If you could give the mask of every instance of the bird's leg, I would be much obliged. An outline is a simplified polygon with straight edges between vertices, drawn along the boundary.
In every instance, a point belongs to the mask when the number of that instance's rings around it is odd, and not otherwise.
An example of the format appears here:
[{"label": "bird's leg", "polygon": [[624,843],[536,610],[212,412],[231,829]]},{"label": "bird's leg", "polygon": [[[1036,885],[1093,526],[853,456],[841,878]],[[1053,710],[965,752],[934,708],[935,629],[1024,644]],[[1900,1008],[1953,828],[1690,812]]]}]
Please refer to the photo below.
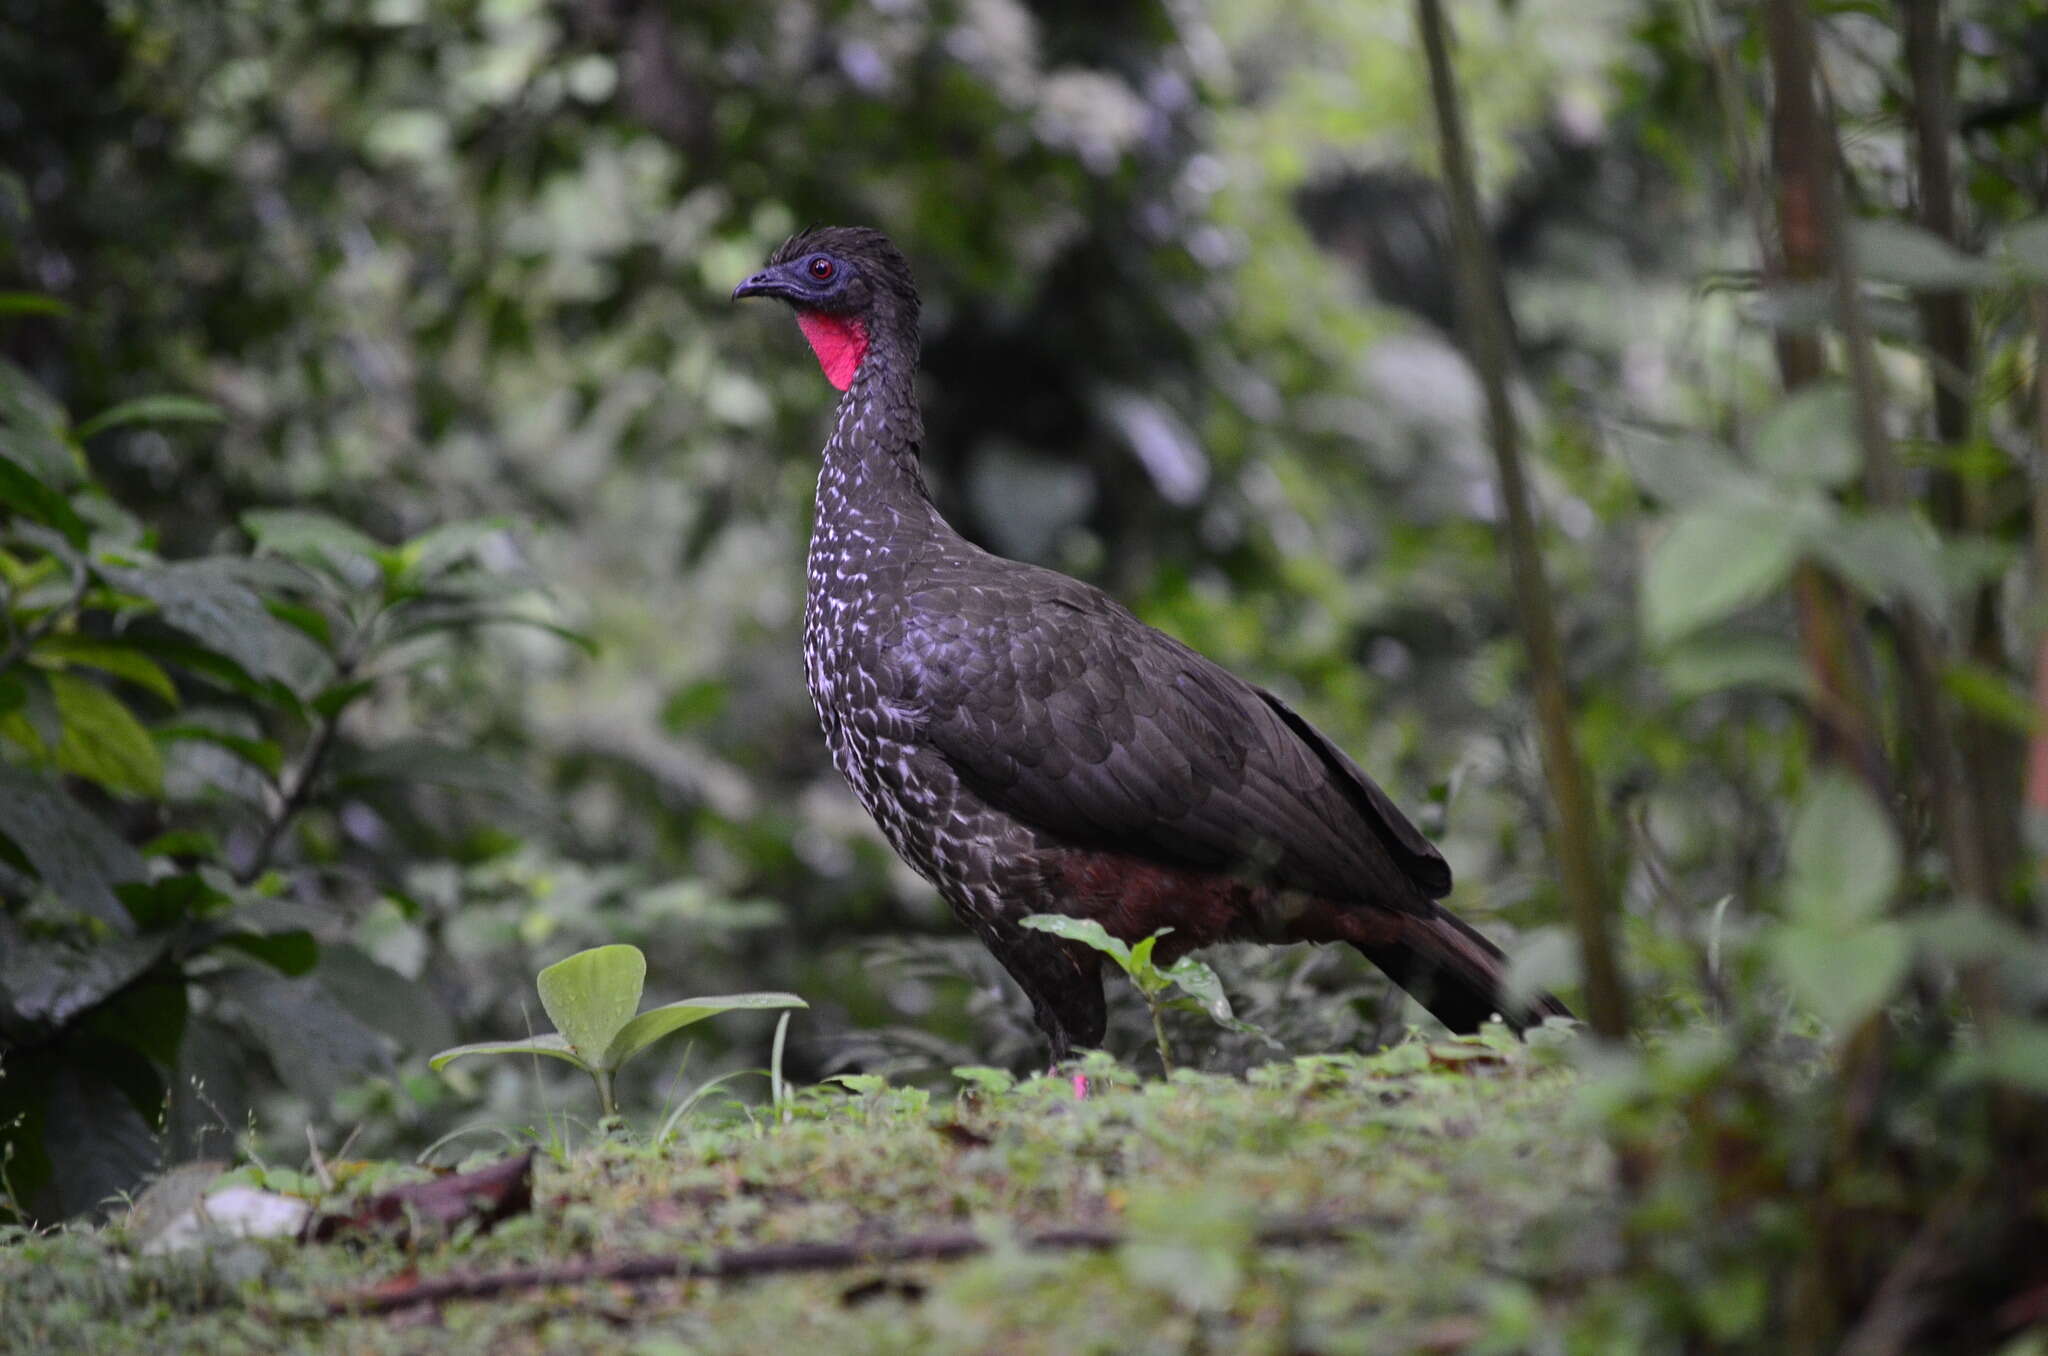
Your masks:
[{"label": "bird's leg", "polygon": [[[1052,1055],[1050,1073],[1056,1075],[1077,1048],[1099,1048],[1106,1032],[1107,1012],[1100,980],[1100,955],[1079,944],[1053,941],[1020,932],[991,942],[991,949],[1019,983],[1031,1003],[1034,1020],[1048,1040]],[[1070,1075],[1077,1101],[1089,1096],[1087,1076],[1077,1072]]]}]

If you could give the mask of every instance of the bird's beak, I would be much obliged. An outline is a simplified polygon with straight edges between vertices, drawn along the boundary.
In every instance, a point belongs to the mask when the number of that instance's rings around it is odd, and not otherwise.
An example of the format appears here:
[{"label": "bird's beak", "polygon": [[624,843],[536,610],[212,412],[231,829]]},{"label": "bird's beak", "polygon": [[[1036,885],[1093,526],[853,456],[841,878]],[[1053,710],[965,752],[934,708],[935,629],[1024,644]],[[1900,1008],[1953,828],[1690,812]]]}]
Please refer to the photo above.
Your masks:
[{"label": "bird's beak", "polygon": [[786,296],[786,287],[774,270],[766,270],[755,274],[742,282],[733,290],[732,299],[737,300],[752,296]]}]

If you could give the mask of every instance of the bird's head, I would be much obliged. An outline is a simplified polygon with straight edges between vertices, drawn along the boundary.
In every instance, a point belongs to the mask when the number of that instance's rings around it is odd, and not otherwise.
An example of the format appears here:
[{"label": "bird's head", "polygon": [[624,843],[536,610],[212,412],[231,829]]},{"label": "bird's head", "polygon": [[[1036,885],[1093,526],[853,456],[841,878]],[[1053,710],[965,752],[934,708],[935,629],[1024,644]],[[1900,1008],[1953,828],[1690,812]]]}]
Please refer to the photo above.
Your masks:
[{"label": "bird's head", "polygon": [[888,336],[899,345],[907,345],[914,361],[919,301],[906,259],[887,237],[871,228],[815,227],[791,238],[775,251],[764,268],[735,287],[733,299],[762,295],[788,301],[829,380],[840,390],[847,390],[877,337]]}]

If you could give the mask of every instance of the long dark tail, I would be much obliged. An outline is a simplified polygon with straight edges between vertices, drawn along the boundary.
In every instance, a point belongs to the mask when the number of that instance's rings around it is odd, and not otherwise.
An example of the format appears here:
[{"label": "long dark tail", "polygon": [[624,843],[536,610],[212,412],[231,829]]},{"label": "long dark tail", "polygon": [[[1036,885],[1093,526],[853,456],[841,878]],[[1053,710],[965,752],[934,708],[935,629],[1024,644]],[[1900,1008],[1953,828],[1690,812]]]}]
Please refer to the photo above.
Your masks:
[{"label": "long dark tail", "polygon": [[1519,1005],[1511,1000],[1505,988],[1507,961],[1503,952],[1474,929],[1442,907],[1432,904],[1429,915],[1407,915],[1402,938],[1389,942],[1352,942],[1360,952],[1454,1032],[1472,1033],[1497,1013],[1518,1033],[1550,1016],[1574,1016],[1556,997],[1541,993]]}]

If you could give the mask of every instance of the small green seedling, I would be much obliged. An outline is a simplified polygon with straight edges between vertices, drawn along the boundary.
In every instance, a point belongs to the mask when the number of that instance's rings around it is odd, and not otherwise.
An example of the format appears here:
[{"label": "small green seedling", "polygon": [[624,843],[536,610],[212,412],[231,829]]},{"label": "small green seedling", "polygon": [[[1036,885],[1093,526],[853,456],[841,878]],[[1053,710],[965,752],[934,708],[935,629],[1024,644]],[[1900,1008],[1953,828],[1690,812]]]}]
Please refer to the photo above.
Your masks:
[{"label": "small green seedling", "polygon": [[[1171,1055],[1163,1024],[1163,1012],[1169,1008],[1204,1011],[1218,1024],[1247,1034],[1264,1035],[1257,1027],[1236,1019],[1215,970],[1189,955],[1163,970],[1151,958],[1158,940],[1174,929],[1165,927],[1131,946],[1110,935],[1098,922],[1061,915],[1039,914],[1024,918],[1021,925],[1082,943],[1112,958],[1131,980],[1148,1007],[1163,1070],[1172,1073]],[[1167,998],[1167,992],[1177,986],[1185,997]]]},{"label": "small green seedling", "polygon": [[455,1059],[473,1054],[531,1054],[563,1059],[588,1073],[597,1085],[604,1117],[617,1115],[613,1086],[614,1073],[631,1057],[673,1031],[729,1010],[807,1008],[805,1001],[789,993],[767,992],[686,999],[637,1014],[647,969],[643,953],[632,945],[609,945],[579,952],[540,971],[536,979],[541,1002],[557,1031],[523,1040],[473,1043],[444,1050],[430,1058],[430,1066],[436,1071]]}]

